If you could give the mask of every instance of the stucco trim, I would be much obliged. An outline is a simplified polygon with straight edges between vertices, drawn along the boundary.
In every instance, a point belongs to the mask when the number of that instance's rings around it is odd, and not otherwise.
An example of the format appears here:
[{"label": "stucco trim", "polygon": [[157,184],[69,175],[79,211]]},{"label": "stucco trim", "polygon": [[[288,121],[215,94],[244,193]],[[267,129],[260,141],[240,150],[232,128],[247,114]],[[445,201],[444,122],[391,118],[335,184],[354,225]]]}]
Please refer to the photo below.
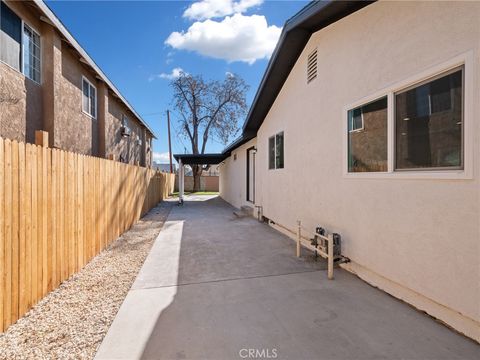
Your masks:
[{"label": "stucco trim", "polygon": [[408,288],[382,276],[372,271],[353,261],[339,265],[344,269],[356,275],[364,281],[377,288],[411,305],[417,309],[423,311],[452,328],[468,337],[480,343],[480,323],[454,310]]},{"label": "stucco trim", "polygon": [[[445,325],[466,336],[480,343],[480,323],[477,321],[450,308],[427,297],[407,287],[381,275],[353,261],[351,259],[349,263],[340,264],[341,268],[357,276],[367,283],[375,287],[412,306],[419,311],[423,311],[441,322]],[[269,223],[269,226],[288,237],[292,241],[296,241],[295,232],[289,228],[276,222],[272,219],[273,223]]]},{"label": "stucco trim", "polygon": [[[342,113],[343,144],[342,149],[342,160],[343,178],[350,179],[425,179],[448,180],[472,180],[474,176],[474,146],[473,142],[474,118],[474,84],[475,74],[474,51],[470,50],[438,64],[432,66],[386,87],[372,94],[352,102],[344,107]],[[414,170],[394,171],[395,141],[394,98],[395,93],[461,66],[463,66],[464,76],[464,133],[463,137],[464,169],[440,170]],[[387,137],[388,145],[388,170],[384,172],[374,172],[354,173],[348,172],[348,125],[347,121],[348,111],[364,104],[369,103],[387,95],[388,103]]]}]

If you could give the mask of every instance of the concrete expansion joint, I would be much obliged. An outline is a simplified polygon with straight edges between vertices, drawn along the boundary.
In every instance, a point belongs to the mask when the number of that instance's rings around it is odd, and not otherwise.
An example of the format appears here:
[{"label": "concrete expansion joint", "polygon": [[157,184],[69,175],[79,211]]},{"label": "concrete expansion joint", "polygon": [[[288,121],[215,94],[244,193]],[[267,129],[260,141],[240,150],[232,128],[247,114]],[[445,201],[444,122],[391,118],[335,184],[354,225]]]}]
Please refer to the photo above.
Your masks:
[{"label": "concrete expansion joint", "polygon": [[186,283],[177,284],[173,285],[151,286],[144,287],[140,288],[132,288],[130,291],[146,290],[151,289],[167,288],[188,286],[192,285],[205,284],[215,283],[230,282],[242,280],[252,280],[256,279],[277,277],[307,273],[319,272],[323,272],[328,271],[325,269],[315,269],[311,270],[306,270],[279,274],[263,275],[253,276],[249,276],[234,278],[223,279],[203,281]]}]

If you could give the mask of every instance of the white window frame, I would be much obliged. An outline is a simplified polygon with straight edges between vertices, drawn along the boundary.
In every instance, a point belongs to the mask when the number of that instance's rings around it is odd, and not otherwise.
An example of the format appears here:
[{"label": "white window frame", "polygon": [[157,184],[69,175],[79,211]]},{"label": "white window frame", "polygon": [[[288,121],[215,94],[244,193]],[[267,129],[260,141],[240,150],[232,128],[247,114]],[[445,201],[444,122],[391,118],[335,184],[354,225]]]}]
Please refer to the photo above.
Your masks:
[{"label": "white window frame", "polygon": [[[358,106],[355,108],[350,109],[353,111],[359,108],[360,108],[361,122],[361,127],[356,129],[353,129],[353,123],[354,123],[353,119],[353,115],[352,113],[351,126],[350,124],[351,130],[350,129],[349,132],[350,133],[360,132],[364,130],[364,118],[362,109],[365,104],[366,105],[368,105],[368,103],[365,103],[364,105]],[[348,112],[347,115],[348,117]]]},{"label": "white window frame", "polygon": [[[15,71],[22,74],[26,78],[30,80],[37,85],[41,85],[43,76],[42,77],[43,55],[43,39],[42,37],[35,27],[31,26],[31,24],[27,22],[14,10],[5,2],[0,0],[2,2],[15,14],[20,18],[21,22],[20,55],[20,69],[17,69],[9,64],[1,60],[0,61],[3,64]],[[24,31],[25,25],[40,38],[40,78],[38,82],[25,74],[24,69]]]},{"label": "white window frame", "polygon": [[[273,135],[268,137],[267,141],[268,157],[267,162],[268,170],[281,170],[285,168],[285,146],[283,146],[283,164],[284,162],[283,167],[277,167],[276,158],[277,160],[277,135],[282,134],[283,134],[283,140],[285,136],[285,132],[286,131],[282,130],[277,132]],[[274,167],[270,169],[270,152],[269,143],[271,138],[274,138]],[[283,145],[286,143],[284,141]]]},{"label": "white window frame", "polygon": [[[474,164],[473,160],[474,150],[473,146],[474,126],[474,115],[475,105],[473,99],[474,92],[475,64],[473,51],[468,51],[424,70],[403,80],[397,82],[375,93],[351,103],[343,108],[342,114],[343,134],[343,178],[352,178],[377,179],[381,178],[398,179],[428,179],[449,180],[453,179],[464,180],[473,179]],[[395,170],[395,94],[416,85],[461,66],[463,67],[463,169],[413,170]],[[348,111],[369,103],[387,95],[387,140],[388,144],[387,159],[387,172],[348,172]]]},{"label": "white window frame", "polygon": [[[88,80],[89,79],[82,75],[81,90],[81,104],[82,112],[93,119],[97,119],[98,107],[98,102],[97,100],[98,96],[98,92],[96,86],[94,86],[92,82]],[[91,88],[92,86],[95,90],[95,115],[91,114],[91,113],[84,110],[83,105],[83,95],[84,97],[83,90],[83,81],[86,81],[89,85],[89,95],[88,97],[89,101],[88,106],[90,111],[91,109],[90,86]]]},{"label": "white window frame", "polygon": [[[42,65],[43,49],[42,38],[39,32],[33,27],[22,19],[21,40],[21,73],[27,78],[35,83],[40,85],[42,82]],[[40,64],[39,75],[40,79],[37,81],[29,77],[25,72],[25,67],[24,44],[24,32],[26,26],[31,32],[32,32],[36,34],[39,38],[40,42],[39,46],[40,50],[40,56],[39,60]]]}]

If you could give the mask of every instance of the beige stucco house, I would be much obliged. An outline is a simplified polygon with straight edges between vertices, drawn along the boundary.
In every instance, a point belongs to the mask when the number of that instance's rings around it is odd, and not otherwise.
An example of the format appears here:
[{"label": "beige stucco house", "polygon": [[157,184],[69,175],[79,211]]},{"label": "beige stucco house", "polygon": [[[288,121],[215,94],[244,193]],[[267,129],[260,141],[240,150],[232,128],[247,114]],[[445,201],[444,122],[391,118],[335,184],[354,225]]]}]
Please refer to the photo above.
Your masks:
[{"label": "beige stucco house", "polygon": [[151,141],[154,136],[153,132],[69,32],[43,1],[5,1],[1,0],[0,61],[0,137],[34,143],[36,130],[43,130],[49,133],[49,146],[79,153],[102,157],[113,158],[123,162],[136,163],[146,166],[151,166],[152,154]]},{"label": "beige stucco house", "polygon": [[294,236],[297,219],[313,231],[319,225],[342,235],[342,254],[352,260],[342,266],[372,284],[439,319],[460,332],[480,342],[480,118],[480,2],[396,2],[381,1],[373,3],[343,2],[312,3],[286,23],[278,45],[271,59],[244,126],[242,137],[225,150],[220,168],[220,195],[234,206],[255,205],[280,230]]}]

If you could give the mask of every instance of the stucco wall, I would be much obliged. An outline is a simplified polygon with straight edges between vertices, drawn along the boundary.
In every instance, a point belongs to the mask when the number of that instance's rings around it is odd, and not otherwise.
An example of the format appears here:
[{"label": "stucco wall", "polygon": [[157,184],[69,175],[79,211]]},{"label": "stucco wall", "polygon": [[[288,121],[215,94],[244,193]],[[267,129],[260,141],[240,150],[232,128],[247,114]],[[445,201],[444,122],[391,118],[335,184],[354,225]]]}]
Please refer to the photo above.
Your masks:
[{"label": "stucco wall", "polygon": [[[152,152],[147,150],[147,142],[151,137],[142,125],[120,100],[106,89],[106,85],[97,79],[93,71],[80,61],[80,56],[67,42],[63,41],[59,32],[50,25],[39,20],[40,15],[34,8],[17,1],[6,1],[9,7],[41,36],[41,51],[42,55],[41,74],[41,84],[36,83],[27,78],[20,72],[0,62],[0,97],[9,101],[0,101],[0,137],[33,143],[35,139],[35,130],[44,130],[49,132],[50,146],[84,154],[104,157],[113,153],[117,159],[121,157],[126,161],[143,165],[150,165]],[[86,77],[97,89],[97,117],[93,118],[82,111],[82,76]],[[126,113],[130,120],[129,124],[133,135],[129,138],[121,138],[121,113]],[[141,145],[137,144],[137,133],[142,141]]]},{"label": "stucco wall", "polygon": [[[240,147],[234,150],[230,156],[219,166],[220,176],[219,189],[220,187],[220,196],[235,207],[239,208],[244,205],[252,206],[252,203],[247,201],[246,194],[246,187],[247,149],[256,146],[256,139],[253,139]],[[236,161],[234,159],[236,154]]]},{"label": "stucco wall", "polygon": [[[423,296],[477,323],[480,319],[479,220],[479,185],[478,173],[479,157],[475,156],[473,179],[409,179],[393,176],[381,178],[343,177],[345,107],[373,94],[466,52],[473,51],[473,86],[467,90],[474,101],[467,103],[475,115],[469,129],[473,145],[468,151],[471,155],[479,153],[479,86],[480,2],[382,2],[373,4],[313,35],[279,94],[257,135],[257,204],[262,205],[264,215],[294,230],[297,219],[301,219],[306,227],[312,229],[318,224],[342,235],[342,252],[356,263],[403,287]],[[226,162],[221,181],[221,194],[237,207],[243,198],[244,175],[233,169],[231,156]],[[268,170],[268,137],[280,131],[285,131],[285,169]],[[318,78],[306,85],[306,56],[318,46]],[[244,168],[245,161],[242,156],[237,163]],[[245,146],[236,152],[244,154]]]},{"label": "stucco wall", "polygon": [[[109,93],[108,106],[108,110],[106,118],[106,151],[107,155],[114,154],[116,159],[125,161],[131,163],[137,162],[143,165],[145,164],[142,154],[145,144],[145,135],[143,129],[123,104],[117,99],[110,94]],[[128,125],[131,130],[131,136],[127,137],[122,137],[122,118],[125,113],[128,119]],[[137,145],[137,134],[142,141],[142,145]]]},{"label": "stucco wall", "polygon": [[[23,75],[22,73],[10,67],[2,62],[0,62],[0,137],[12,139],[24,142],[34,142],[35,130],[42,129],[42,95],[41,86]],[[6,1],[7,5],[30,26],[42,35],[42,27],[37,18],[30,13],[22,2]]]},{"label": "stucco wall", "polygon": [[82,76],[85,76],[92,84],[98,88],[97,82],[94,76],[81,63],[65,43],[62,43],[61,72],[62,75],[59,94],[56,96],[57,110],[55,114],[54,129],[55,146],[64,149],[85,154],[96,155],[98,147],[97,119],[91,117],[82,111]]}]

